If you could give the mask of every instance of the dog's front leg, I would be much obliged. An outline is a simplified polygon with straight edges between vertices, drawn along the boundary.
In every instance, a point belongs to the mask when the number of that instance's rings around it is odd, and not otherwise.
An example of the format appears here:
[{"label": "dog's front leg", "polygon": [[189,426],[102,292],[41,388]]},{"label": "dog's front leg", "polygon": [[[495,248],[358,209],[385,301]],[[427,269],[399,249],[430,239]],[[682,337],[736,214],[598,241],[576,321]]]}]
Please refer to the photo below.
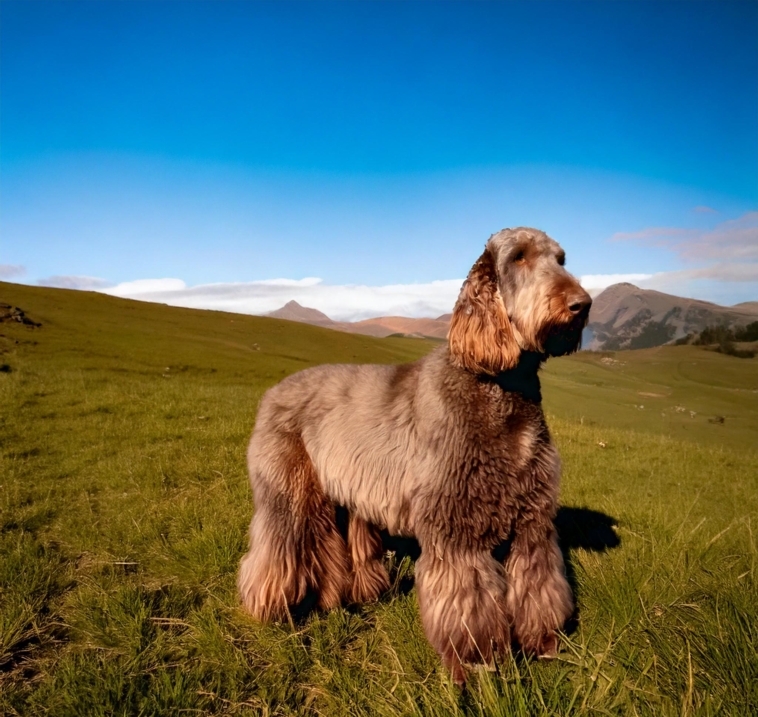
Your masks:
[{"label": "dog's front leg", "polygon": [[573,611],[573,598],[565,573],[563,557],[558,544],[556,529],[551,518],[544,516],[525,516],[516,522],[509,553],[505,565],[508,580],[507,605],[513,626],[513,636],[525,653],[541,656],[555,655],[558,645],[557,630],[561,629]]},{"label": "dog's front leg", "polygon": [[381,561],[382,549],[382,539],[378,528],[353,513],[350,517],[348,533],[348,546],[351,559],[351,586],[348,593],[351,601],[355,603],[363,603],[377,601],[382,593],[389,589],[390,584],[388,572]]},{"label": "dog's front leg", "polygon": [[509,648],[510,636],[505,600],[506,585],[503,565],[495,560],[489,552],[473,552],[441,548],[436,545],[425,545],[422,541],[422,554],[416,565],[415,579],[422,622],[428,639],[436,650],[457,684],[464,684],[465,678],[464,663],[491,663],[495,651]]}]

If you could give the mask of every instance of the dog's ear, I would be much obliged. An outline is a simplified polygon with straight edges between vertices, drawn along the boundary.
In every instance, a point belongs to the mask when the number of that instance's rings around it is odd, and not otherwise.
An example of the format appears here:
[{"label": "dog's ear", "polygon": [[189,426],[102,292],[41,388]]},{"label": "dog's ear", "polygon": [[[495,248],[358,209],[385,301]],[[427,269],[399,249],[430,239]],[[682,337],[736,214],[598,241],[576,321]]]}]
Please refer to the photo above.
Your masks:
[{"label": "dog's ear", "polygon": [[477,374],[483,373],[493,375],[515,366],[518,361],[520,351],[498,287],[497,271],[492,251],[488,247],[474,265],[463,285],[453,312],[448,338],[451,354],[454,364]]}]

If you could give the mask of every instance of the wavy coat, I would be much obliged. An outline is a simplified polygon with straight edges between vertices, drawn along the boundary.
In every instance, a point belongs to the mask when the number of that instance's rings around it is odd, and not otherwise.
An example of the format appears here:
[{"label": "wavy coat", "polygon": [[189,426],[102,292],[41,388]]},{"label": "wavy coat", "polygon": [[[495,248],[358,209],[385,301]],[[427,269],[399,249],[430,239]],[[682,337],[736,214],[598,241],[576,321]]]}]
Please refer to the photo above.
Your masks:
[{"label": "wavy coat", "polygon": [[[466,663],[487,662],[514,643],[527,653],[546,656],[557,650],[557,634],[574,608],[553,521],[557,512],[560,462],[542,412],[538,368],[547,357],[576,351],[592,300],[563,266],[564,253],[557,243],[538,230],[518,227],[493,234],[465,281],[453,313],[448,342],[421,360],[401,366],[323,365],[294,374],[267,392],[262,401],[247,455],[256,508],[250,528],[250,549],[241,562],[238,585],[244,606],[258,619],[287,619],[289,608],[315,590],[321,608],[377,599],[390,583],[381,558],[380,530],[417,538],[422,550],[414,573],[421,616],[426,635],[457,682],[464,683]],[[346,507],[350,517],[346,541],[336,526],[335,505]],[[492,552],[505,541],[510,541],[506,557],[500,561]]]}]

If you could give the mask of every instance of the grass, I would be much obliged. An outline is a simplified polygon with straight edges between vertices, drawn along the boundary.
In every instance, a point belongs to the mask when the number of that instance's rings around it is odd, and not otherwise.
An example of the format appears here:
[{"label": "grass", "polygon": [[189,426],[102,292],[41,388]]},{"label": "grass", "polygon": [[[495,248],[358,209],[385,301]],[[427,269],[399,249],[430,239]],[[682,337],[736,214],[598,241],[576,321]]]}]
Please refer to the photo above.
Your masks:
[{"label": "grass", "polygon": [[394,580],[391,592],[375,605],[314,614],[297,625],[258,625],[239,609],[233,583],[252,509],[243,456],[262,391],[288,373],[324,361],[399,362],[422,356],[433,344],[406,338],[373,339],[275,320],[178,309],[84,293],[0,284],[0,301],[20,306],[41,328],[0,324],[0,443],[0,714],[71,715],[249,714],[254,715],[745,715],[758,712],[758,416],[756,363],[686,346],[609,354],[585,353],[547,363],[543,383],[546,410],[564,461],[560,530],[578,603],[578,618],[555,661],[504,658],[494,672],[478,671],[464,694],[452,686],[423,635],[410,582],[414,566],[410,557],[388,556]]}]

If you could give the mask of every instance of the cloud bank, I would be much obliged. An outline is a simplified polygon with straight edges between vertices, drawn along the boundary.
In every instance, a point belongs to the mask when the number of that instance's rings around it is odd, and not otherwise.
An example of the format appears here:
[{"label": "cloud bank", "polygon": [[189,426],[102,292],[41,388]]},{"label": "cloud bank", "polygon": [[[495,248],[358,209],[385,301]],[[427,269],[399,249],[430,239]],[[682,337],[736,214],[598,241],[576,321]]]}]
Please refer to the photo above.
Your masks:
[{"label": "cloud bank", "polygon": [[[316,308],[337,321],[356,321],[379,316],[434,317],[451,312],[463,282],[462,278],[419,283],[376,286],[362,285],[330,285],[315,277],[296,279],[283,278],[235,283],[218,283],[189,286],[180,278],[139,279],[114,285],[102,278],[86,276],[52,276],[38,281],[38,285],[97,291],[115,296],[190,308],[217,310],[248,314],[266,314],[293,300],[304,306]],[[713,299],[726,287],[738,283],[745,287],[739,291],[754,299],[751,284],[755,284],[755,298],[758,298],[758,212],[750,212],[737,219],[725,221],[708,230],[667,227],[649,227],[636,232],[617,233],[610,239],[665,247],[677,255],[687,268],[668,272],[588,274],[579,277],[584,288],[594,297],[613,284],[628,282],[643,288],[684,296],[702,296],[702,288],[708,286]],[[20,274],[24,267],[0,265],[0,277]]]},{"label": "cloud bank", "polygon": [[[109,286],[105,280],[92,277],[72,276],[58,276],[39,281],[39,285],[98,291],[109,295],[188,308],[215,310],[254,315],[265,314],[280,308],[292,299],[304,306],[318,309],[331,318],[340,321],[357,321],[380,316],[435,317],[451,312],[463,282],[462,278],[424,283],[377,286],[359,285],[328,285],[315,276],[297,280],[284,278],[238,283],[220,283],[190,286],[179,278],[142,279]],[[725,262],[706,267],[656,273],[604,274],[582,275],[579,279],[583,287],[594,297],[613,284],[628,282],[644,288],[682,295],[690,295],[691,282],[699,280],[722,282],[758,282],[758,263],[733,263]]]},{"label": "cloud bank", "polygon": [[[239,283],[225,283],[188,286],[181,279],[165,278],[132,281],[99,290],[110,295],[190,308],[207,309],[258,315],[272,312],[293,299],[304,306],[318,309],[333,319],[341,321],[356,321],[379,316],[436,317],[451,312],[464,279],[443,280],[427,283],[378,286],[354,285],[329,285],[314,277],[299,280],[279,279]],[[706,275],[701,269],[689,272],[671,272],[655,274],[617,274],[587,275],[580,277],[580,282],[593,297],[612,284],[630,282],[642,287],[663,290],[675,287],[693,278],[720,278],[719,270]]]},{"label": "cloud bank", "polygon": [[23,276],[26,272],[26,268],[22,265],[0,264],[0,279],[8,279]]},{"label": "cloud bank", "polygon": [[[647,246],[662,247],[674,253],[686,268],[667,272],[657,273],[639,281],[640,286],[680,295],[701,297],[707,285],[710,296],[716,300],[719,296],[736,295],[730,287],[741,286],[738,293],[751,300],[758,298],[758,212],[752,210],[737,218],[721,222],[711,229],[696,229],[672,227],[649,227],[636,232],[614,234],[610,241],[632,241]],[[708,207],[695,207],[696,212],[707,213]]]},{"label": "cloud bank", "polygon": [[79,275],[55,275],[36,281],[37,285],[47,287],[92,291],[111,286],[113,283],[101,278]]},{"label": "cloud bank", "polygon": [[648,245],[665,247],[676,253],[680,258],[686,261],[699,262],[712,260],[729,261],[758,261],[758,212],[748,212],[741,217],[718,224],[715,228],[707,230],[665,227],[650,227],[637,232],[613,234],[610,241],[635,241]]},{"label": "cloud bank", "polygon": [[580,282],[584,289],[593,297],[599,294],[606,288],[614,284],[621,283],[631,283],[640,285],[645,281],[651,278],[654,274],[635,273],[631,274],[607,274],[585,275],[579,277]]},{"label": "cloud bank", "polygon": [[343,321],[356,321],[378,316],[397,315],[411,317],[435,317],[451,311],[464,279],[443,280],[426,283],[377,286],[355,285],[328,285],[313,276],[299,280],[277,279],[239,283],[208,284],[188,287],[183,280],[172,278],[138,280],[100,289],[103,294],[169,304],[175,306],[226,311],[248,314],[263,314],[276,310],[291,300],[323,312],[333,319]]}]

